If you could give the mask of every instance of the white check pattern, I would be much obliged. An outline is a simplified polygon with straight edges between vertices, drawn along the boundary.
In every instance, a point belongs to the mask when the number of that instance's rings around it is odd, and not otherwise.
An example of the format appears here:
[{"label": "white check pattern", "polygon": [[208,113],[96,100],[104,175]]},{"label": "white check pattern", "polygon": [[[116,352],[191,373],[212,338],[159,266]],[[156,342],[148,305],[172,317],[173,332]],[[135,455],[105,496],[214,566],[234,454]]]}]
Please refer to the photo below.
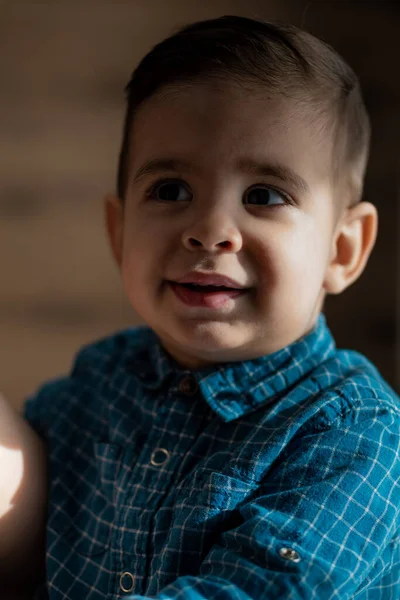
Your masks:
[{"label": "white check pattern", "polygon": [[47,547],[47,580],[37,592],[35,600],[151,600],[400,600],[400,399],[366,357],[357,352],[337,349],[322,312],[314,329],[302,339],[271,355],[239,363],[229,363],[191,372],[180,367],[163,349],[156,334],[147,327],[130,328],[86,346],[78,353],[70,375],[46,383],[26,402],[25,417],[47,442],[50,462],[50,494]]}]

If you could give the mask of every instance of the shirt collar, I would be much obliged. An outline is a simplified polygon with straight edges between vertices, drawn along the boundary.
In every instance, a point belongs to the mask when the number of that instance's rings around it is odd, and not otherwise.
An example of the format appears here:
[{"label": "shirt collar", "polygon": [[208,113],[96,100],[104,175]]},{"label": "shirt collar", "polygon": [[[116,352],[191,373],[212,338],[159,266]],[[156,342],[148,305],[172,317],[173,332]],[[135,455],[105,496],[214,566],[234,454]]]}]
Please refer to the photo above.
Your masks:
[{"label": "shirt collar", "polygon": [[140,336],[133,336],[135,343],[129,358],[129,364],[136,368],[130,368],[131,374],[139,378],[142,385],[154,391],[170,386],[177,386],[183,378],[189,376],[194,377],[205,399],[211,408],[215,412],[226,422],[242,416],[269,402],[280,397],[321,363],[328,359],[334,352],[336,347],[333,337],[327,325],[325,315],[321,312],[318,316],[316,323],[311,331],[288,346],[271,354],[245,361],[224,363],[194,371],[180,366],[162,346],[159,337],[148,327],[140,327]]}]

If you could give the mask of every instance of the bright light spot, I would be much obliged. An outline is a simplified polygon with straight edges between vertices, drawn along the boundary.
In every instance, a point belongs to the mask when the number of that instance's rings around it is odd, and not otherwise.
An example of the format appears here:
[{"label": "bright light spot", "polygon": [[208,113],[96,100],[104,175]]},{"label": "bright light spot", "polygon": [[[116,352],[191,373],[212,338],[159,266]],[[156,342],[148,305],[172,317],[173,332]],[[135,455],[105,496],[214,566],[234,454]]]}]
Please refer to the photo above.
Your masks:
[{"label": "bright light spot", "polygon": [[23,475],[23,460],[22,451],[8,448],[0,445],[0,519],[12,509],[13,505],[12,501],[21,484]]}]

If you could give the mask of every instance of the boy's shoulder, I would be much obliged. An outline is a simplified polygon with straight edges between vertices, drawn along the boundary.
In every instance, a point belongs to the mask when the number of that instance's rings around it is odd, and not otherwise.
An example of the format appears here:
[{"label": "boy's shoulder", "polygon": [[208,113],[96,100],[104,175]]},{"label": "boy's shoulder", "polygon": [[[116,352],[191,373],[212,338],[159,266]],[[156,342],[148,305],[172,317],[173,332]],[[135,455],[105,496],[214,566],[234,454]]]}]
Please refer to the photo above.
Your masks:
[{"label": "boy's shoulder", "polygon": [[51,378],[40,385],[38,389],[25,400],[23,415],[31,425],[43,438],[47,438],[50,424],[59,420],[60,415],[64,415],[80,405],[82,394],[88,401],[88,393],[94,397],[98,397],[99,389],[103,384],[125,359],[128,355],[133,356],[136,348],[142,348],[144,344],[148,343],[148,334],[150,330],[146,327],[139,326],[124,329],[98,339],[82,346],[76,353],[73,359],[70,373],[64,376]]},{"label": "boy's shoulder", "polygon": [[149,328],[145,326],[137,326],[123,329],[108,335],[102,337],[81,347],[76,354],[74,359],[70,376],[73,380],[83,375],[100,374],[108,374],[129,354],[134,354],[135,350],[138,350],[148,343],[149,337]]},{"label": "boy's shoulder", "polygon": [[355,350],[337,349],[327,361],[321,363],[312,374],[312,378],[318,389],[318,421],[324,424],[332,426],[335,422],[342,422],[348,418],[359,418],[363,413],[366,419],[375,414],[388,412],[396,415],[396,420],[400,420],[400,398],[396,391],[391,387],[373,363],[363,354]]}]

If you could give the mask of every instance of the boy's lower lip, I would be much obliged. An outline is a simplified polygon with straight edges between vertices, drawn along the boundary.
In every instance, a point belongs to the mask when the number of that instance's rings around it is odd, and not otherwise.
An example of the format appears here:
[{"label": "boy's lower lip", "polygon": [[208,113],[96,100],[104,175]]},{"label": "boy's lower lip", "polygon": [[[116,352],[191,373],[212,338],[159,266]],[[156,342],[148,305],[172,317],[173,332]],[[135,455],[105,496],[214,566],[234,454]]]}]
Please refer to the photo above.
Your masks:
[{"label": "boy's lower lip", "polygon": [[231,299],[233,299],[243,295],[249,290],[245,289],[238,289],[214,291],[198,291],[190,289],[181,284],[175,282],[169,281],[167,283],[179,300],[190,306],[198,306],[210,308],[218,308],[222,307]]}]

